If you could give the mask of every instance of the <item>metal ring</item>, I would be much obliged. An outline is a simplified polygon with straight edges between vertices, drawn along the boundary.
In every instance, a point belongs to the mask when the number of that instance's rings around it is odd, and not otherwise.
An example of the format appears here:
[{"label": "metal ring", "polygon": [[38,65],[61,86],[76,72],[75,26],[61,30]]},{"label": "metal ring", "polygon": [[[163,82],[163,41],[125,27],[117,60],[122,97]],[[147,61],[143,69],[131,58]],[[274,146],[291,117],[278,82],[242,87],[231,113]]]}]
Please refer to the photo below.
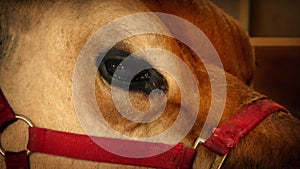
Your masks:
[{"label": "metal ring", "polygon": [[[32,121],[28,118],[22,115],[15,115],[16,119],[24,121],[25,123],[31,127],[34,127],[34,125]],[[1,142],[1,138],[0,140],[0,154],[5,157],[5,153],[6,151],[3,147]],[[28,157],[32,152],[30,150],[26,150]]]}]

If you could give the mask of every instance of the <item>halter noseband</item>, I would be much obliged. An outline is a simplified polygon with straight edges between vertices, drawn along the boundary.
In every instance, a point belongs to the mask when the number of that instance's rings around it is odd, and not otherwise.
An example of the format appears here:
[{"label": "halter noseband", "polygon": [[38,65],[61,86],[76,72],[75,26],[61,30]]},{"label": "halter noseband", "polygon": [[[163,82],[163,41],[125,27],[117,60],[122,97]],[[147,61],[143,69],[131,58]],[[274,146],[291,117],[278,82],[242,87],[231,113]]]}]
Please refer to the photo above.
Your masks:
[{"label": "halter noseband", "polygon": [[[182,169],[187,169],[192,168],[193,162],[196,155],[198,144],[201,144],[217,154],[215,161],[212,165],[210,169],[216,169],[221,167],[231,149],[237,146],[238,142],[242,138],[259,123],[271,114],[278,111],[282,111],[286,112],[286,109],[274,102],[267,99],[261,99],[256,101],[251,104],[244,107],[237,113],[214,130],[211,136],[206,141],[198,137],[193,148],[186,147],[181,142],[175,145],[125,140],[90,136],[57,131],[35,127],[33,123],[27,118],[21,115],[15,115],[12,109],[0,89],[0,132],[2,133],[7,126],[20,119],[26,122],[29,126],[29,136],[27,150],[19,152],[11,152],[5,151],[0,142],[0,152],[5,158],[6,166],[8,169],[17,168],[29,169],[29,156],[32,152],[36,152],[61,156],[77,159],[88,160],[102,162],[158,168],[173,169],[177,168]],[[120,156],[109,152],[105,150],[95,143],[94,140],[98,140],[109,143],[115,142],[126,151],[126,146],[132,147],[137,146],[147,147],[150,154],[153,149],[168,148],[169,150],[158,155],[142,158],[132,158]]]}]

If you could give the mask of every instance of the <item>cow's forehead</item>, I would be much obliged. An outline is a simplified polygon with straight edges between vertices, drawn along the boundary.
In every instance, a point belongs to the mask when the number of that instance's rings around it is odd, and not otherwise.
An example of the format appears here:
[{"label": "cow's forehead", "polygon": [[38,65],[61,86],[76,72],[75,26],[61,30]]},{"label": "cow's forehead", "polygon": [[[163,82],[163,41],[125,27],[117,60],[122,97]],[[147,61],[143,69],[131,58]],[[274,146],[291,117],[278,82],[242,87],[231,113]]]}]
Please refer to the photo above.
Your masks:
[{"label": "cow's forehead", "polygon": [[[45,4],[31,2],[26,5],[22,4],[19,9],[14,12],[10,12],[10,16],[3,19],[14,20],[14,19],[21,22],[10,23],[6,33],[8,45],[4,56],[8,56],[10,52],[17,48],[28,48],[28,46],[19,44],[20,39],[34,39],[35,46],[39,48],[43,47],[55,49],[55,47],[66,49],[62,47],[68,45],[68,49],[72,49],[78,52],[90,37],[98,30],[115,20],[133,14],[144,12],[150,12],[144,4],[137,2],[107,1],[98,1],[78,2],[72,1],[70,2],[60,2]],[[161,22],[154,16],[148,16],[144,16],[128,20],[111,29],[107,34],[107,40],[114,38],[119,35],[120,30],[129,32],[127,28],[131,25],[141,25],[144,27],[153,27],[153,29],[164,29],[165,33],[167,31]],[[166,42],[155,37],[150,37],[148,38],[144,36],[140,37],[122,39],[123,46],[129,50],[135,51],[135,50],[148,47],[161,47],[170,48],[170,41]],[[101,41],[101,45],[107,43],[106,41]],[[35,55],[32,51],[30,55]]]}]

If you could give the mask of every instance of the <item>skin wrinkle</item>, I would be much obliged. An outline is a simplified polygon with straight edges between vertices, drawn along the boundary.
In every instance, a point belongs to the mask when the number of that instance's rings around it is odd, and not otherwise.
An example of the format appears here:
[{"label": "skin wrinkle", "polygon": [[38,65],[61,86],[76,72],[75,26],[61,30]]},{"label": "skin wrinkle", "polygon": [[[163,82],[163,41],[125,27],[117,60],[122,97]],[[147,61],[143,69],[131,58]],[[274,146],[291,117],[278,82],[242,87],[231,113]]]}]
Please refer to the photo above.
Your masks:
[{"label": "skin wrinkle", "polygon": [[[80,122],[74,109],[72,94],[72,79],[74,67],[80,51],[89,38],[97,29],[115,19],[132,13],[155,11],[170,13],[185,18],[203,30],[212,42],[223,60],[226,71],[227,91],[226,104],[221,123],[233,115],[244,106],[264,96],[245,85],[252,79],[254,56],[247,36],[233,20],[217,8],[210,2],[205,0],[193,1],[176,0],[153,1],[136,0],[132,1],[110,0],[100,1],[92,0],[90,1],[25,1],[19,2],[5,1],[0,9],[1,26],[0,37],[3,43],[0,50],[6,53],[5,57],[0,59],[0,86],[12,107],[17,112],[29,117],[37,126],[57,130],[76,133],[86,134]],[[298,168],[300,147],[299,121],[290,115],[281,112],[273,114],[261,123],[244,138],[235,149],[231,151],[223,167],[228,168],[265,168]],[[124,40],[122,47],[133,53],[143,49],[152,48],[158,48],[173,52],[188,65],[195,76],[201,97],[198,115],[196,122],[186,137],[182,140],[186,146],[191,147],[194,141],[199,135],[211,103],[211,92],[210,83],[207,72],[200,59],[187,47],[176,40],[164,36],[148,34],[144,35],[134,36]],[[161,71],[169,86],[167,107],[163,116],[153,123],[145,124],[129,123],[119,116],[111,100],[110,87],[100,76],[96,76],[95,85],[98,104],[105,114],[106,118],[113,127],[124,134],[136,137],[146,137],[154,135],[163,131],[173,123],[180,106],[180,90],[178,85],[171,75]],[[30,158],[31,168],[140,168],[131,166],[125,166],[78,160],[35,153]],[[24,148],[21,144],[15,144],[15,139],[26,143],[24,134],[20,134],[18,129],[23,127],[18,123],[3,133],[2,143],[7,149],[20,150]],[[208,169],[215,158],[215,154],[204,147],[199,145],[194,168]],[[142,110],[147,109],[150,103],[146,94],[131,92],[130,95],[132,104]],[[159,29],[166,29],[158,20],[149,20],[149,23],[154,22]],[[207,65],[213,68],[213,74],[218,75],[222,70],[212,65]],[[189,118],[190,103],[185,105],[186,118]],[[5,168],[4,158],[0,158],[0,168]],[[5,45],[14,46],[13,50],[8,51]],[[176,73],[181,77],[185,75],[179,69]],[[20,22],[19,16],[27,17],[24,21]],[[163,60],[163,64],[170,64],[168,60]],[[8,35],[12,39],[5,39]],[[139,24],[137,19],[134,24]]]}]

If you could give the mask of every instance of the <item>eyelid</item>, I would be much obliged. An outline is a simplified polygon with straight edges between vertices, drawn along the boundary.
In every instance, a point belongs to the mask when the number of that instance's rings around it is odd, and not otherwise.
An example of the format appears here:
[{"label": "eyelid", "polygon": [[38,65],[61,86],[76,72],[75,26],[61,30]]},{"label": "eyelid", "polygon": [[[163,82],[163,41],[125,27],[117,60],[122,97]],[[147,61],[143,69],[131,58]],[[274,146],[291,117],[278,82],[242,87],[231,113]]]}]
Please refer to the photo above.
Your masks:
[{"label": "eyelid", "polygon": [[143,63],[143,61],[145,65],[148,64],[148,66],[153,67],[149,62],[141,58],[137,58],[136,56],[132,54],[127,50],[120,49],[116,47],[114,47],[109,50],[105,50],[105,51],[99,53],[98,57],[96,59],[96,66],[99,67],[101,63],[101,62],[105,61],[109,59],[119,59],[124,60],[126,57],[131,56],[129,59],[131,60],[135,60],[137,62]]},{"label": "eyelid", "polygon": [[99,54],[96,58],[96,65],[98,66],[102,63],[100,62],[107,60],[105,59],[109,59],[109,56],[112,56],[117,59],[124,59],[128,56],[131,55],[129,54],[131,53],[125,50],[119,49],[115,47],[112,48],[108,50],[104,50],[104,51],[99,53]]}]

